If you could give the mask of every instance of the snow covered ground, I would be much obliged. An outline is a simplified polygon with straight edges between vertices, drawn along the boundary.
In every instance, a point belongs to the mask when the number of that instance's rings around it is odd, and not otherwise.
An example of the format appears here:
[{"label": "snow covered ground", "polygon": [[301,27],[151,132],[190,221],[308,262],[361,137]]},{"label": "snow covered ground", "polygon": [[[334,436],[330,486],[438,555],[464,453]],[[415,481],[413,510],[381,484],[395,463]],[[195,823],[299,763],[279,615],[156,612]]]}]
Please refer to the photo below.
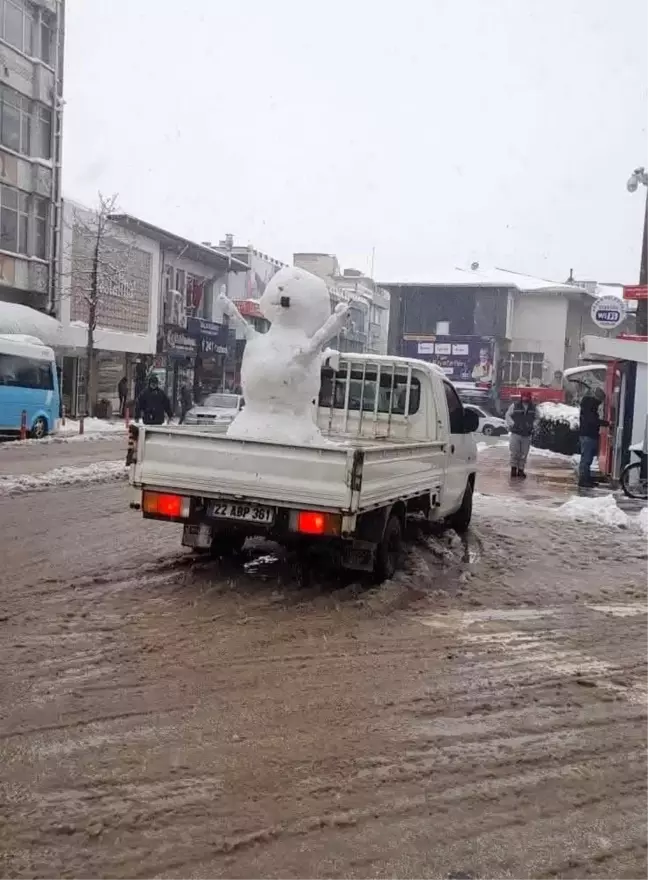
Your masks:
[{"label": "snow covered ground", "polygon": [[0,496],[20,494],[27,492],[81,484],[98,483],[126,479],[127,471],[123,458],[116,461],[101,461],[82,466],[63,466],[40,473],[32,474],[20,474],[0,475]]}]

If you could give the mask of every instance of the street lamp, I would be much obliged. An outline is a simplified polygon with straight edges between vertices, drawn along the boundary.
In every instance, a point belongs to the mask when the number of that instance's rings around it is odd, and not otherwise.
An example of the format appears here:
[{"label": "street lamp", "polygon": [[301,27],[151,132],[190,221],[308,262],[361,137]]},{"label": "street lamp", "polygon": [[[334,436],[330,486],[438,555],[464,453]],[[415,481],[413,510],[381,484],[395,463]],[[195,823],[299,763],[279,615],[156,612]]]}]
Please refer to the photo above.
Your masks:
[{"label": "street lamp", "polygon": [[[636,192],[640,184],[646,187],[646,201],[644,221],[639,280],[639,285],[646,285],[648,281],[648,246],[647,242],[648,232],[648,174],[643,166],[635,169],[628,180],[626,186],[630,193]],[[637,301],[636,326],[636,331],[639,336],[648,336],[648,302],[645,298]]]}]

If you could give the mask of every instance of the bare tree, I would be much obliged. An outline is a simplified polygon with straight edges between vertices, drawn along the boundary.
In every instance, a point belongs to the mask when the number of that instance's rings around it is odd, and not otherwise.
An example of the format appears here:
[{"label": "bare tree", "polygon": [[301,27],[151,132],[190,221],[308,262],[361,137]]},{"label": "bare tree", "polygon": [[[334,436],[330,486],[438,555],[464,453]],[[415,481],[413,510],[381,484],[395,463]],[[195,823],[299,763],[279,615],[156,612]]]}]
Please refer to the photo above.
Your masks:
[{"label": "bare tree", "polygon": [[69,225],[71,234],[65,255],[68,271],[61,271],[61,277],[69,277],[66,294],[71,300],[71,316],[87,326],[86,351],[86,409],[89,415],[94,415],[97,401],[97,367],[96,330],[102,317],[131,296],[134,284],[140,280],[141,266],[137,265],[136,255],[142,254],[134,245],[134,239],[115,227],[110,218],[117,211],[117,196],[104,197],[100,192],[97,206],[90,210],[74,209]]}]

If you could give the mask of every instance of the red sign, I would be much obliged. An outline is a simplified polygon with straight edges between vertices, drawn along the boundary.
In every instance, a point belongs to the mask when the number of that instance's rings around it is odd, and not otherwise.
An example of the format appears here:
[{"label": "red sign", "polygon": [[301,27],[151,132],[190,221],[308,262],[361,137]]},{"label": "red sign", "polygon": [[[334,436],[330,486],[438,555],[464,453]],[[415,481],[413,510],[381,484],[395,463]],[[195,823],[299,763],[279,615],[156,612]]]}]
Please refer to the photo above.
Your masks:
[{"label": "red sign", "polygon": [[623,296],[624,300],[641,300],[648,299],[648,285],[636,285],[632,286],[623,286]]},{"label": "red sign", "polygon": [[258,302],[255,300],[246,299],[246,300],[236,302],[236,305],[240,314],[244,317],[258,318],[262,318],[263,316],[260,310]]},{"label": "red sign", "polygon": [[503,400],[512,400],[518,398],[523,390],[527,390],[531,392],[532,398],[535,403],[550,402],[564,402],[565,395],[563,390],[549,387],[535,387],[511,385],[503,385],[500,389],[500,398]]}]

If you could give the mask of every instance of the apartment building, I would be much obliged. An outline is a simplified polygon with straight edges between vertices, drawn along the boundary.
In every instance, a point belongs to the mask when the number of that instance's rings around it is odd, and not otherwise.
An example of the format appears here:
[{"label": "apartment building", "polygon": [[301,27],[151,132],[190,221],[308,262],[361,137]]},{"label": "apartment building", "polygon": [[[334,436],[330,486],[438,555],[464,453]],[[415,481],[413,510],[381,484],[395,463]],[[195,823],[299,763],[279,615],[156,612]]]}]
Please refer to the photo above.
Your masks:
[{"label": "apartment building", "polygon": [[64,0],[0,0],[0,299],[24,304],[42,311],[52,312],[55,298],[56,229],[59,225],[60,199],[60,160],[64,25]]}]

